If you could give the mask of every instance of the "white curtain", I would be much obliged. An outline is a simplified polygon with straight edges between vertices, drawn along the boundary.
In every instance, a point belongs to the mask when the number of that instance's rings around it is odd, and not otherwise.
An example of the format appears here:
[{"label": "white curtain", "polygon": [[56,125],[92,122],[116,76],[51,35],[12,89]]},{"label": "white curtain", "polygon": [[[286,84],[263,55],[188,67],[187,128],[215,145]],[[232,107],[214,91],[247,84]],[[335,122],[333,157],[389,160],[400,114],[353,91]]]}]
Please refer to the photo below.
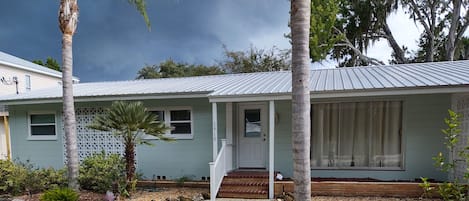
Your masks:
[{"label": "white curtain", "polygon": [[402,162],[401,151],[401,136],[400,132],[401,126],[401,101],[374,101],[372,102],[325,103],[323,104],[312,104],[312,132],[311,143],[312,147],[311,152],[312,162],[312,167],[401,167]]}]

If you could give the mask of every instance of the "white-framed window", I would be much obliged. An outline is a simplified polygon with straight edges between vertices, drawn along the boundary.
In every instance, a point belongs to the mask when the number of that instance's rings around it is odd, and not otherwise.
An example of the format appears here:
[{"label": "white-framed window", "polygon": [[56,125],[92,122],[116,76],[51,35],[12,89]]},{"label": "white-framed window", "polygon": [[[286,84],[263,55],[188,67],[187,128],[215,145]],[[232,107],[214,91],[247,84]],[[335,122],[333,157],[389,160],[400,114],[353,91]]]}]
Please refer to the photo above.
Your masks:
[{"label": "white-framed window", "polygon": [[[148,109],[152,112],[157,115],[157,120],[164,122],[166,126],[170,128],[166,133],[166,136],[176,139],[193,139],[193,124],[192,109],[189,107],[166,107],[164,108],[154,108]],[[147,137],[150,139],[152,137]]]},{"label": "white-framed window", "polygon": [[29,75],[25,75],[25,87],[26,91],[30,91],[31,89],[31,76]]},{"label": "white-framed window", "polygon": [[402,135],[402,101],[365,101],[359,102],[318,103],[312,105],[311,122],[311,167],[314,169],[369,169],[392,170],[402,170],[404,166]]},{"label": "white-framed window", "polygon": [[33,112],[28,114],[28,119],[29,135],[28,140],[56,140],[57,138],[57,126],[56,113],[52,112]]}]

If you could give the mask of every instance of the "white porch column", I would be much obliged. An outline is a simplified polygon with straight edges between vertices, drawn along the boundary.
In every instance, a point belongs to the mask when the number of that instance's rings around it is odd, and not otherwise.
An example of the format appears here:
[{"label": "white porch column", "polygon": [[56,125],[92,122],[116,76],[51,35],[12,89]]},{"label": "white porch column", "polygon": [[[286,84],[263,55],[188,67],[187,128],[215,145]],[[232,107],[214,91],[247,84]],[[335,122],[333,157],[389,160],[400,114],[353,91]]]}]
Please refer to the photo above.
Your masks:
[{"label": "white porch column", "polygon": [[227,102],[226,105],[226,132],[226,145],[227,143],[226,150],[227,161],[226,165],[227,171],[233,170],[233,158],[232,160],[233,153],[233,148],[232,150],[233,144],[233,105],[231,102]]},{"label": "white porch column", "polygon": [[275,105],[273,100],[272,100],[270,101],[269,102],[269,199],[273,199],[274,197],[274,143],[275,135],[274,131],[275,125]]},{"label": "white porch column", "polygon": [[217,103],[215,102],[213,103],[212,104],[212,129],[213,151],[213,161],[216,161],[217,156],[218,152],[218,136],[217,119]]}]

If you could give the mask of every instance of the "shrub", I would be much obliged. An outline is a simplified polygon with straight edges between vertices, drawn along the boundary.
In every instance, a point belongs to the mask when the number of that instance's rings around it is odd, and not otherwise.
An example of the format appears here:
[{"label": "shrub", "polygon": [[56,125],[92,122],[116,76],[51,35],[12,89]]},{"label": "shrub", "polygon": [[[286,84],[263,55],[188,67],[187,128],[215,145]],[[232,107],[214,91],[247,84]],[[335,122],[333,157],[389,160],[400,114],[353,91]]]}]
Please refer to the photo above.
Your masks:
[{"label": "shrub", "polygon": [[83,160],[80,169],[79,181],[80,185],[83,189],[89,190],[100,193],[104,193],[108,190],[112,189],[113,193],[126,194],[125,189],[126,185],[125,162],[121,156],[116,154],[112,154],[106,155],[103,151],[102,153],[95,154]]},{"label": "shrub", "polygon": [[0,161],[0,193],[6,193],[14,195],[25,193],[25,192],[29,194],[35,193],[53,188],[61,187],[67,185],[65,169],[57,170],[50,168],[45,169],[35,168],[32,164],[28,162],[22,163],[16,163],[9,161]]},{"label": "shrub", "polygon": [[0,160],[0,192],[4,193],[8,193],[14,195],[20,194],[24,192],[25,190],[25,183],[27,176],[27,170],[23,167],[16,164],[10,161],[4,161]]},{"label": "shrub", "polygon": [[46,191],[40,198],[40,201],[77,201],[79,198],[79,194],[73,190],[69,188],[58,188],[50,190]]}]

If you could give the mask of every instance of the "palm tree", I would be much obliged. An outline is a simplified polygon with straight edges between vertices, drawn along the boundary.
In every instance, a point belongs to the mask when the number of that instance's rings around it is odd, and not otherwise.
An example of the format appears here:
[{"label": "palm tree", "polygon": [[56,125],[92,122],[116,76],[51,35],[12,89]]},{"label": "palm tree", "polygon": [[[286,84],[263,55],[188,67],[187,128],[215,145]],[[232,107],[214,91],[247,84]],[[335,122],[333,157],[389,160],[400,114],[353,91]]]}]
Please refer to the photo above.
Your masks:
[{"label": "palm tree", "polygon": [[291,0],[291,28],[292,50],[292,133],[293,163],[295,190],[295,200],[311,201],[311,180],[310,157],[310,102],[309,77],[310,73],[309,44],[309,40],[311,0]]},{"label": "palm tree", "polygon": [[142,144],[152,145],[149,141],[142,139],[146,135],[150,135],[162,140],[172,140],[164,136],[165,131],[168,129],[163,122],[158,122],[155,114],[148,112],[141,102],[129,102],[117,101],[112,103],[111,107],[106,110],[104,114],[96,117],[91,125],[87,126],[90,128],[102,131],[112,132],[116,137],[122,140],[125,147],[124,155],[126,166],[127,189],[129,193],[133,190],[135,182],[135,145]]},{"label": "palm tree", "polygon": [[[77,0],[60,0],[59,14],[58,19],[59,23],[59,27],[62,33],[62,72],[63,100],[64,130],[66,138],[66,153],[68,173],[68,182],[69,187],[77,191],[79,190],[78,177],[78,169],[79,165],[78,158],[77,145],[76,124],[73,93],[73,79],[72,75],[73,69],[73,62],[72,43],[74,34],[77,26],[79,11]],[[127,0],[130,4],[134,5],[139,12],[143,16],[147,26],[150,30],[150,24],[149,19],[146,13],[146,7],[145,0]]]}]

